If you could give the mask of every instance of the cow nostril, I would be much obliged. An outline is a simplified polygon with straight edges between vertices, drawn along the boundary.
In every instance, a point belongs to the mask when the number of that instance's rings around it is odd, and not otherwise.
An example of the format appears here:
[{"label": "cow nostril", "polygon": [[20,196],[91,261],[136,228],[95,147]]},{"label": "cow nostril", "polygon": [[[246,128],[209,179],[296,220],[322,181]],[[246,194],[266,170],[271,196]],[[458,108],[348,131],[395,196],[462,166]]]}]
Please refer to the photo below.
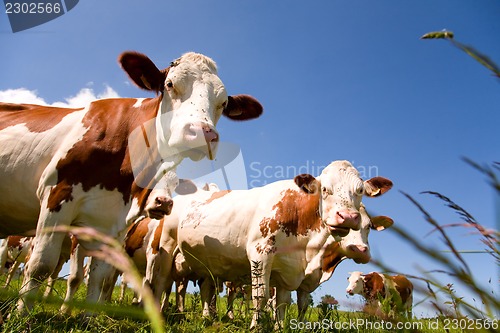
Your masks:
[{"label": "cow nostril", "polygon": [[211,128],[210,127],[206,127],[203,129],[204,133],[205,139],[207,143],[214,143],[219,141],[219,136],[217,132]]},{"label": "cow nostril", "polygon": [[155,204],[161,205],[162,204],[169,201],[166,197],[160,196],[158,197],[156,197],[155,200]]}]

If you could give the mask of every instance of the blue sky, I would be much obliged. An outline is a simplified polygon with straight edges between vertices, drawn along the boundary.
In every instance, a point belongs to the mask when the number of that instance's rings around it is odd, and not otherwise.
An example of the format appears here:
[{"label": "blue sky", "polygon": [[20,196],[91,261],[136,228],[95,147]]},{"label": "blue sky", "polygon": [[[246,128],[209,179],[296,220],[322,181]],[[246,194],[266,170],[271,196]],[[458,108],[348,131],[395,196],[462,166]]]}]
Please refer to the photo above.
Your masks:
[{"label": "blue sky", "polygon": [[[453,31],[457,40],[473,46],[500,64],[500,2],[492,0],[476,1],[362,1],[253,1],[205,0],[173,1],[85,0],[60,18],[24,32],[12,33],[5,12],[0,13],[0,97],[19,94],[21,88],[47,103],[64,102],[80,94],[95,96],[151,97],[130,84],[116,62],[118,55],[127,49],[146,53],[161,69],[186,51],[198,51],[211,57],[218,63],[220,76],[230,94],[248,93],[259,99],[266,110],[260,119],[245,123],[234,123],[224,119],[218,125],[222,140],[240,145],[247,169],[247,180],[255,185],[295,176],[292,171],[301,167],[317,175],[316,168],[338,159],[346,159],[367,172],[366,178],[379,175],[393,179],[394,189],[381,198],[364,200],[370,212],[389,216],[427,245],[441,247],[437,233],[426,236],[431,230],[417,209],[398,191],[403,191],[415,197],[443,224],[458,222],[458,217],[437,200],[420,192],[427,190],[439,191],[467,209],[475,218],[489,228],[499,228],[499,199],[480,174],[461,160],[464,156],[482,164],[500,160],[500,81],[466,54],[445,41],[419,39],[424,33],[445,29]],[[438,268],[388,231],[370,235],[372,255],[405,273],[420,275],[418,267],[425,271]],[[361,270],[367,272],[378,269],[374,266],[343,262],[333,277],[315,292],[314,299],[330,293],[343,302],[354,300],[344,296],[348,271]],[[465,255],[478,280],[498,294],[498,269],[486,254]],[[450,230],[460,249],[475,250],[485,248],[468,230]],[[452,282],[447,276],[439,276],[443,283]]]}]

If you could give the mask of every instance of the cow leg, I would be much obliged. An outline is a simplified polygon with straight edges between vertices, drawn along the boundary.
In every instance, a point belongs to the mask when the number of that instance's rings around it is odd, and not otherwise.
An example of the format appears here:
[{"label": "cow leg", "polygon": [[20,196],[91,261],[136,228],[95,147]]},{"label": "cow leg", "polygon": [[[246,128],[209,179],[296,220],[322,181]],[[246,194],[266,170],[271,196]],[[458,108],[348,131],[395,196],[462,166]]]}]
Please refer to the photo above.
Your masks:
[{"label": "cow leg", "polygon": [[123,273],[122,275],[120,288],[119,303],[122,303],[124,301],[125,295],[127,288],[127,283],[125,279]]},{"label": "cow leg", "polygon": [[200,287],[200,293],[203,306],[202,314],[204,318],[205,317],[210,318],[214,311],[212,310],[213,300],[215,297],[215,287],[214,283],[211,279],[207,278],[205,278],[201,284]]},{"label": "cow leg", "polygon": [[298,319],[299,321],[303,321],[309,305],[310,293],[302,290],[297,290],[297,295],[298,315]]},{"label": "cow leg", "polygon": [[237,295],[237,287],[235,283],[231,282],[227,284],[226,283],[227,293],[227,311],[226,315],[230,320],[234,320],[234,311],[233,313],[234,302]]},{"label": "cow leg", "polygon": [[187,292],[187,288],[189,281],[187,278],[182,278],[176,282],[176,303],[177,311],[182,314],[185,310],[185,297]]},{"label": "cow leg", "polygon": [[0,249],[0,273],[4,274],[6,266],[8,255],[8,238],[6,238],[1,240],[0,241],[1,242]]},{"label": "cow leg", "polygon": [[65,298],[62,306],[60,311],[63,313],[69,313],[70,309],[69,303],[73,298],[78,288],[82,282],[84,278],[84,268],[85,250],[78,244],[75,249],[71,252],[70,259],[70,267],[69,276],[67,282],[67,290]]},{"label": "cow leg", "polygon": [[112,277],[114,273],[114,267],[102,260],[95,257],[92,257],[89,273],[89,277],[86,302],[91,303],[96,303],[105,300],[107,293],[111,287]]},{"label": "cow leg", "polygon": [[275,299],[275,316],[277,328],[283,327],[283,321],[285,317],[285,312],[288,307],[291,303],[291,291],[285,289],[277,285],[275,292],[276,292]]},{"label": "cow leg", "polygon": [[263,258],[259,257],[259,260],[251,260],[252,298],[253,305],[255,310],[253,316],[250,328],[255,328],[260,320],[261,319],[269,298],[269,291],[271,268],[272,262],[272,258]]},{"label": "cow leg", "polygon": [[161,247],[159,251],[156,255],[147,255],[147,260],[146,271],[144,281],[144,285],[148,285],[152,290],[154,296],[159,305],[163,294],[166,290],[167,286],[171,273],[173,259],[171,254],[170,254]]},{"label": "cow leg", "polygon": [[48,298],[52,292],[55,282],[56,281],[63,266],[66,261],[66,259],[61,256],[60,257],[56,266],[56,267],[50,276],[49,276],[46,289],[43,296],[44,298]]},{"label": "cow leg", "polygon": [[[26,309],[30,311],[33,306],[33,299],[37,292],[42,282],[45,281],[54,270],[59,260],[62,244],[66,235],[61,232],[45,232],[42,228],[43,223],[40,221],[44,221],[42,212],[40,217],[39,228],[37,232],[37,236],[34,240],[34,246],[29,261],[25,270],[25,274],[22,288],[20,289],[19,294],[23,295],[18,302],[17,308],[20,313]],[[53,215],[49,217],[55,217]]]},{"label": "cow leg", "polygon": [[121,273],[120,271],[114,268],[113,267],[113,271],[111,275],[106,278],[103,285],[104,285],[103,290],[102,300],[109,302],[111,302],[114,289],[114,287],[116,284],[118,277]]},{"label": "cow leg", "polygon": [[10,268],[8,272],[6,282],[5,280],[4,288],[7,288],[10,284],[10,283],[19,267],[21,263],[22,262],[16,259]]}]

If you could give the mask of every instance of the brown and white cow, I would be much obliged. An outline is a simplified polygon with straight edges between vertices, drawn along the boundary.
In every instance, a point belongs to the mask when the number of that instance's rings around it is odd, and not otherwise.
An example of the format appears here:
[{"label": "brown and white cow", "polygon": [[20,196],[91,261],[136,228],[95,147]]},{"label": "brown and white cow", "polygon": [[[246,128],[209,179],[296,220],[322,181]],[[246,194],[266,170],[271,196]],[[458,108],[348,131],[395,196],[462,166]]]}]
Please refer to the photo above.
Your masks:
[{"label": "brown and white cow", "polygon": [[[206,199],[191,203],[190,208],[181,214],[177,234],[177,239],[180,250],[190,267],[208,283],[215,277],[223,281],[241,282],[252,285],[252,297],[255,311],[252,322],[252,327],[256,325],[260,313],[266,304],[269,297],[269,289],[272,284],[289,291],[302,289],[307,291],[320,280],[322,274],[315,274],[323,264],[323,256],[330,238],[339,241],[348,234],[351,229],[359,229],[361,225],[360,207],[362,195],[378,196],[392,188],[392,181],[381,177],[376,177],[366,181],[361,179],[358,171],[347,161],[335,161],[325,168],[318,178],[308,175],[299,175],[293,180],[278,181],[262,187],[249,190],[216,192]],[[278,304],[285,303],[277,293]]]},{"label": "brown and white cow", "polygon": [[8,287],[12,279],[16,273],[21,264],[24,264],[28,255],[33,239],[33,237],[17,236],[10,236],[6,238],[1,240],[0,249],[0,270],[7,273],[7,277],[4,284],[4,288]]},{"label": "brown and white cow", "polygon": [[[8,287],[17,270],[20,266],[22,264],[26,265],[29,260],[34,239],[34,237],[16,236],[10,236],[1,240],[0,251],[0,267],[6,267],[10,266],[4,286],[4,288]],[[58,262],[54,270],[47,280],[47,287],[44,293],[45,298],[49,296],[53,289],[54,285],[63,266],[68,260],[70,258],[71,244],[73,237],[68,236],[64,239],[62,248]]]},{"label": "brown and white cow", "polygon": [[[88,226],[108,235],[118,237],[139,214],[152,187],[165,171],[172,170],[185,156],[197,161],[205,156],[213,159],[219,137],[214,127],[222,114],[237,121],[258,117],[262,111],[260,103],[248,95],[228,96],[225,88],[218,76],[215,62],[202,54],[186,53],[164,70],[159,70],[147,56],[134,52],[125,52],[119,58],[120,65],[140,88],[156,93],[158,97],[142,99],[126,98],[97,100],[82,108],[62,108],[34,105],[0,103],[0,195],[0,237],[25,234],[36,230],[37,235],[31,259],[26,271],[25,282],[20,292],[23,297],[17,305],[20,310],[39,287],[41,282],[53,271],[57,263],[64,235],[50,229],[55,226]],[[98,298],[103,280],[112,269],[103,260],[93,260],[87,298],[89,302],[95,302]],[[79,243],[86,249],[99,249],[99,242],[83,240]],[[93,268],[100,267],[99,274]]]},{"label": "brown and white cow", "polygon": [[[402,313],[410,315],[413,301],[413,285],[407,277],[403,275],[396,275],[392,276],[375,272],[364,274],[359,271],[351,272],[348,278],[349,284],[345,291],[350,295],[358,294],[364,297],[366,301],[365,310],[370,313],[383,316],[387,314],[391,316],[397,313]],[[386,310],[384,306],[388,307]]]},{"label": "brown and white cow", "polygon": [[[336,242],[331,236],[325,244],[325,250],[323,253],[321,266],[317,265],[305,278],[303,283],[297,291],[297,302],[299,313],[299,320],[302,320],[307,310],[310,293],[316,289],[320,284],[330,279],[338,265],[343,261],[347,259],[351,259],[358,264],[367,264],[371,259],[371,255],[368,237],[371,230],[381,231],[386,229],[393,225],[393,221],[390,217],[384,216],[370,217],[363,204],[360,205],[361,222],[361,228],[358,230],[351,230],[348,235]],[[278,314],[279,319],[284,317],[285,307],[281,306],[277,310],[282,312]],[[283,298],[288,297],[283,289],[278,285],[277,293],[284,292]]]}]

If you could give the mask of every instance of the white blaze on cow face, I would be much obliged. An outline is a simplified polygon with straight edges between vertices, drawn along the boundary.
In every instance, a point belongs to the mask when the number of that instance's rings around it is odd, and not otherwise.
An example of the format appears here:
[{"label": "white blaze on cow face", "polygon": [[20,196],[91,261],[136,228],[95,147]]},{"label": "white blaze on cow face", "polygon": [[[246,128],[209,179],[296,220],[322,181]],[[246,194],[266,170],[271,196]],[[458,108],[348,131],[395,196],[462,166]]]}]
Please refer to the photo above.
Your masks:
[{"label": "white blaze on cow face", "polygon": [[215,128],[216,124],[221,116],[224,109],[227,104],[228,96],[224,86],[217,74],[217,67],[213,60],[203,55],[195,53],[187,53],[172,63],[164,83],[165,90],[157,119],[158,139],[160,146],[174,148],[165,152],[160,149],[160,153],[164,158],[173,153],[180,154],[197,161],[205,156],[212,160],[215,156],[219,135]]},{"label": "white blaze on cow face", "polygon": [[360,294],[361,294],[363,290],[364,284],[362,273],[363,272],[357,271],[353,272],[351,272],[349,277],[348,278],[348,288],[347,286],[346,291],[349,295]]}]

